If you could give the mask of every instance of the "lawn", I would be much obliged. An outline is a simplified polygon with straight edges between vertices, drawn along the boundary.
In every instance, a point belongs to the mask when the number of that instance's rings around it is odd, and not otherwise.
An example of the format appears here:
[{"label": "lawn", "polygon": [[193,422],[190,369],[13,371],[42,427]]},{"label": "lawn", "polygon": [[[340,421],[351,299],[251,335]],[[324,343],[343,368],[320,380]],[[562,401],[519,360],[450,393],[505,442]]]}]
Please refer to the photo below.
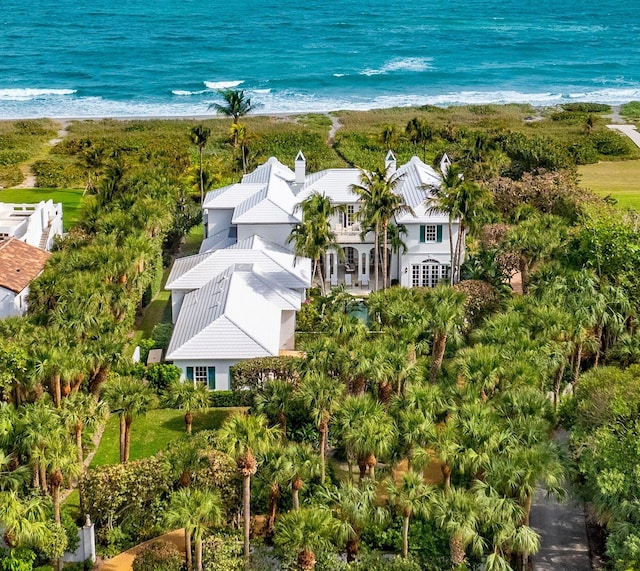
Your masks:
[{"label": "lawn", "polygon": [[[134,460],[151,456],[166,448],[168,443],[180,437],[186,433],[183,410],[167,409],[154,409],[143,417],[136,418],[132,425],[130,459]],[[119,419],[117,415],[113,415],[108,421],[98,449],[91,463],[91,467],[103,465],[119,463]],[[226,417],[235,411],[246,409],[228,408],[217,408],[194,413],[193,431],[219,428]]]},{"label": "lawn", "polygon": [[83,190],[81,189],[56,189],[34,188],[18,189],[6,189],[0,190],[0,201],[12,203],[35,203],[52,199],[55,203],[59,202],[63,204],[63,220],[65,233],[71,227],[77,223],[79,219],[79,213]]},{"label": "lawn", "polygon": [[581,186],[591,190],[601,196],[609,195],[618,201],[619,206],[625,208],[629,207],[640,210],[640,160],[633,160],[629,161],[601,162],[596,164],[584,165],[579,168],[580,182]]}]

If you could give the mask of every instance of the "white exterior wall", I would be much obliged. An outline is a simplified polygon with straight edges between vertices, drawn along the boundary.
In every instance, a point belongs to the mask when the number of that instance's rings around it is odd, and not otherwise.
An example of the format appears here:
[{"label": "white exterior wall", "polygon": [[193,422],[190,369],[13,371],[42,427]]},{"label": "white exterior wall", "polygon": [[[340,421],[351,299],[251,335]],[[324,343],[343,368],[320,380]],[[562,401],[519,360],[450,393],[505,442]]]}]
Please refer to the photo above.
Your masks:
[{"label": "white exterior wall", "polygon": [[215,367],[215,374],[216,390],[231,390],[229,368],[237,363],[241,360],[190,360],[188,361],[176,360],[172,363],[181,369],[181,380],[186,381],[186,370],[188,366],[191,367],[202,366]]},{"label": "white exterior wall", "polygon": [[27,306],[26,298],[29,291],[28,287],[23,290],[19,295],[14,292],[0,286],[0,318],[20,316],[26,312]]},{"label": "white exterior wall", "polygon": [[206,219],[207,221],[205,237],[213,236],[213,235],[226,230],[230,228],[233,214],[233,209],[206,209]]},{"label": "white exterior wall", "polygon": [[294,226],[293,224],[238,224],[237,237],[238,242],[251,237],[255,234],[265,239],[291,250],[291,245],[286,242]]},{"label": "white exterior wall", "polygon": [[16,204],[0,203],[0,234],[11,236],[34,247],[42,247],[48,252],[53,245],[54,236],[63,234],[62,211],[62,204],[53,203],[52,199],[35,204]]},{"label": "white exterior wall", "polygon": [[296,313],[294,310],[286,311],[287,310],[281,312],[280,346],[280,350],[295,351],[295,333]]}]

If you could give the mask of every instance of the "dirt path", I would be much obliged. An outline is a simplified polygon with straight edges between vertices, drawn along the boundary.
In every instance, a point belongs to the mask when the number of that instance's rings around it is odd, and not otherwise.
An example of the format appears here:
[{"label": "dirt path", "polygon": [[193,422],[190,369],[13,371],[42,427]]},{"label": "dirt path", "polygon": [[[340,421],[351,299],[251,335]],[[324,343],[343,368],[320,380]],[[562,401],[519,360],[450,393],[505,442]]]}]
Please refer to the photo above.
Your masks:
[{"label": "dirt path", "polygon": [[145,547],[157,541],[166,541],[172,543],[184,554],[184,529],[179,529],[158,537],[138,545],[98,565],[97,568],[100,571],[132,571],[132,564],[137,554]]},{"label": "dirt path", "polygon": [[640,147],[640,134],[637,129],[635,125],[623,125],[611,124],[606,126],[611,130],[615,130],[625,135],[631,139],[636,146]]},{"label": "dirt path", "polygon": [[[31,161],[32,162],[19,166],[24,178],[23,182],[12,188],[36,188],[37,179],[35,175],[31,170],[31,165],[35,159]],[[48,145],[52,147],[61,142],[68,133],[69,121],[63,121],[58,122],[60,127],[57,133],[57,137],[48,141]]]},{"label": "dirt path", "polygon": [[343,126],[339,119],[333,115],[327,113],[327,115],[331,120],[331,126],[327,140],[327,144],[331,147],[333,147],[335,142],[335,135],[338,130]]}]

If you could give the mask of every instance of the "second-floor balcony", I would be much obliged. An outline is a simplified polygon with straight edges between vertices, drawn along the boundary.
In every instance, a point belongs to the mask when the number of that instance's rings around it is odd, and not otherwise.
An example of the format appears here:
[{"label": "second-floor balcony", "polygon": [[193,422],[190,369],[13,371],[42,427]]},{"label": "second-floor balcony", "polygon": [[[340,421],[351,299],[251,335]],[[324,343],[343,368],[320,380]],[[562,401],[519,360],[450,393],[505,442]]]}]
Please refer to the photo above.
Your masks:
[{"label": "second-floor balcony", "polygon": [[364,240],[361,239],[361,228],[360,224],[356,223],[349,225],[345,225],[338,223],[333,228],[336,238],[339,243],[373,243],[374,240],[373,233],[370,232],[366,235]]}]

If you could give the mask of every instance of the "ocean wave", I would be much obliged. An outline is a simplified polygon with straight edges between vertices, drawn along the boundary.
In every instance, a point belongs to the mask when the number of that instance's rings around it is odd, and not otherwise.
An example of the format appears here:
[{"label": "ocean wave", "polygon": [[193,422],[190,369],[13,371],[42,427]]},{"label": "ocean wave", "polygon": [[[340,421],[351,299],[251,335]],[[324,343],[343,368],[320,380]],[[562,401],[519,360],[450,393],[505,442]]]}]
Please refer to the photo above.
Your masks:
[{"label": "ocean wave", "polygon": [[[260,106],[260,114],[324,112],[339,110],[365,110],[381,108],[433,105],[444,107],[468,104],[488,104],[525,103],[542,106],[547,106],[568,102],[583,101],[619,104],[634,100],[640,100],[640,87],[594,89],[578,86],[555,91],[529,92],[512,90],[490,91],[462,91],[434,94],[425,93],[377,95],[362,93],[351,95],[341,91],[329,93],[304,93],[292,90],[279,90],[251,95]],[[213,116],[207,102],[199,98],[159,98],[154,101],[119,101],[94,97],[51,97],[26,100],[0,100],[0,119],[36,118],[41,117],[64,118],[95,118],[114,117],[121,118]]]},{"label": "ocean wave", "polygon": [[271,92],[271,89],[267,88],[265,89],[255,89],[249,90],[253,93],[260,94],[267,94]]},{"label": "ocean wave", "polygon": [[77,90],[69,89],[48,89],[26,88],[10,88],[6,89],[0,89],[0,100],[7,101],[24,101],[51,96],[64,96],[76,94]]},{"label": "ocean wave", "polygon": [[236,80],[234,81],[222,81],[216,82],[208,81],[204,81],[205,86],[209,89],[216,90],[225,89],[229,89],[241,85],[245,80]]},{"label": "ocean wave", "polygon": [[199,90],[195,91],[181,90],[173,90],[170,92],[174,95],[179,96],[186,96],[199,95],[204,94],[209,92],[209,90]]},{"label": "ocean wave", "polygon": [[337,78],[344,77],[348,74],[342,73],[334,73],[333,76]]},{"label": "ocean wave", "polygon": [[360,72],[360,75],[365,75],[367,76],[380,75],[399,71],[422,72],[432,69],[433,58],[398,58],[391,60],[383,65],[380,69],[366,69]]}]

